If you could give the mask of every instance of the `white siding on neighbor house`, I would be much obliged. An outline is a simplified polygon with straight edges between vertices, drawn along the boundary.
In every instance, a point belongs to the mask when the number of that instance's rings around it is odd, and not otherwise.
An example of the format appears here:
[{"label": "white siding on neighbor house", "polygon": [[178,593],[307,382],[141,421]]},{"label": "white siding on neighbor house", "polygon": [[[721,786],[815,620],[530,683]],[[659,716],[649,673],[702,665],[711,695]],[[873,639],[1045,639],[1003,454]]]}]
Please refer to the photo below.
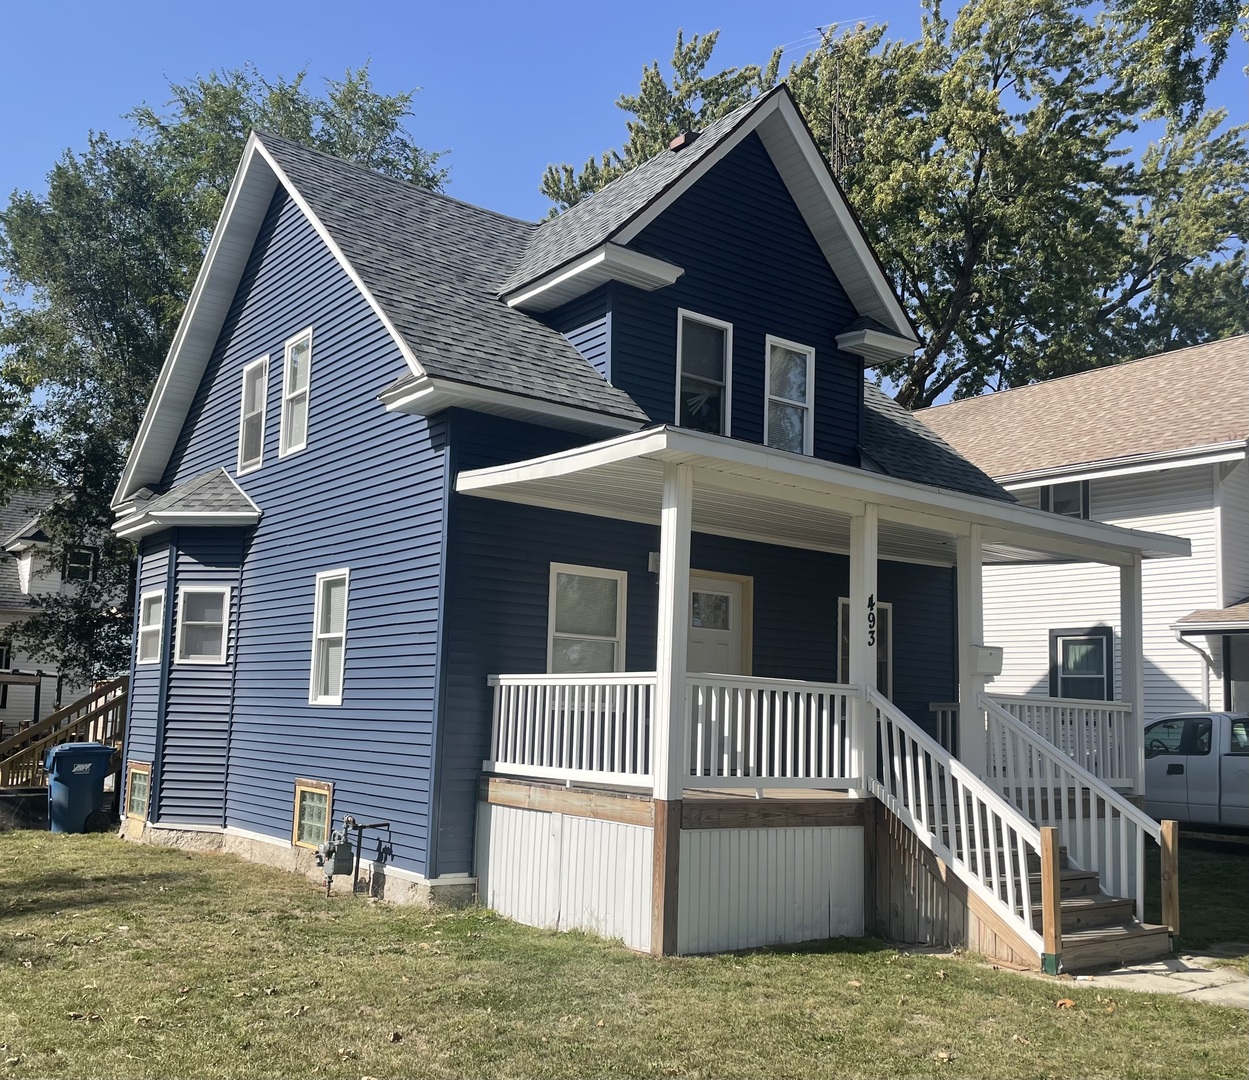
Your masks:
[{"label": "white siding on neighbor house", "polygon": [[1216,466],[1220,471],[1219,504],[1220,557],[1222,563],[1221,606],[1231,606],[1249,595],[1249,459],[1235,464]]},{"label": "white siding on neighbor house", "polygon": [[[1196,608],[1219,606],[1215,555],[1216,519],[1213,507],[1214,475],[1209,465],[1090,481],[1090,509],[1092,518],[1116,525],[1186,537],[1192,542],[1192,558],[1146,560],[1143,569],[1145,719],[1187,709],[1208,707],[1209,673],[1198,654],[1176,641],[1171,625]],[[1116,695],[1120,695],[1119,630],[1119,569],[1087,563],[1069,565],[984,568],[985,643],[1004,647],[1003,673],[989,685],[990,693],[1047,695],[1049,691],[1049,630],[1105,625],[1114,628]]]},{"label": "white siding on neighbor house", "polygon": [[705,953],[862,934],[864,929],[864,843],[862,826],[840,827],[692,830],[681,833],[678,903],[678,952]]},{"label": "white siding on neighbor house", "polygon": [[[34,715],[34,687],[29,685],[11,685],[4,688],[0,695],[3,705],[0,709],[0,727],[6,735],[13,733],[18,725],[36,719]],[[55,712],[57,692],[57,679],[54,672],[42,680],[40,695],[38,720]],[[11,649],[10,668],[30,672],[49,669],[50,665],[45,662],[34,662],[21,650]],[[8,628],[10,623],[26,617],[29,612],[0,612],[0,643],[9,641],[10,633]],[[68,704],[83,694],[85,690],[65,685],[62,689],[62,703]]]},{"label": "white siding on neighbor house", "polygon": [[650,948],[652,859],[653,832],[650,828],[547,812],[479,803],[476,862],[479,900],[487,906],[523,924],[561,930],[580,929],[608,938],[620,938],[630,948],[646,951]]}]

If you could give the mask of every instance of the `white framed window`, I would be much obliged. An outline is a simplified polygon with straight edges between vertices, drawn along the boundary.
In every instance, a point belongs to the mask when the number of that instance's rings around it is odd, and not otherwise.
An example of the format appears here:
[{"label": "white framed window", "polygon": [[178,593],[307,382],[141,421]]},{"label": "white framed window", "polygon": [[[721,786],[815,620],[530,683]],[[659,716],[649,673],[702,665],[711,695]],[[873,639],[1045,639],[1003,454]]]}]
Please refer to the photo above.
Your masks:
[{"label": "white framed window", "polygon": [[177,611],[177,648],[175,657],[176,663],[208,665],[226,663],[227,631],[231,589],[227,586],[191,586],[179,588]]},{"label": "white framed window", "polygon": [[342,701],[344,672],[349,573],[347,568],[317,573],[314,612],[311,673],[309,703],[321,705],[339,705]]},{"label": "white framed window", "polygon": [[[871,608],[875,616],[876,646],[876,687],[887,699],[893,699],[892,673],[892,603],[875,601]],[[840,597],[838,605],[838,680],[843,684],[850,684],[850,603],[848,598]]]},{"label": "white framed window", "polygon": [[164,590],[141,593],[139,608],[139,623],[136,662],[140,664],[156,663],[160,662],[163,631],[164,607]]},{"label": "white framed window", "polygon": [[1062,482],[1040,488],[1040,508],[1046,511],[1075,518],[1089,519],[1090,491],[1089,480]]},{"label": "white framed window", "polygon": [[551,563],[548,626],[548,671],[552,673],[619,671],[624,668],[627,573],[622,571],[557,563]]},{"label": "white framed window", "polygon": [[242,375],[237,473],[241,475],[259,468],[262,463],[267,397],[269,356],[265,355],[243,367]]},{"label": "white framed window", "polygon": [[95,580],[98,549],[92,547],[70,548],[64,555],[62,570],[62,580],[68,582],[89,582]]},{"label": "white framed window", "polygon": [[310,371],[312,356],[312,329],[308,328],[285,343],[282,409],[280,425],[279,458],[306,448],[309,410],[310,384]]},{"label": "white framed window", "polygon": [[680,427],[728,436],[731,431],[732,324],[679,308],[678,313],[676,389],[676,423]]},{"label": "white framed window", "polygon": [[812,348],[769,335],[766,339],[766,374],[767,398],[764,422],[764,442],[768,446],[810,456],[813,452],[813,417],[815,354]]}]

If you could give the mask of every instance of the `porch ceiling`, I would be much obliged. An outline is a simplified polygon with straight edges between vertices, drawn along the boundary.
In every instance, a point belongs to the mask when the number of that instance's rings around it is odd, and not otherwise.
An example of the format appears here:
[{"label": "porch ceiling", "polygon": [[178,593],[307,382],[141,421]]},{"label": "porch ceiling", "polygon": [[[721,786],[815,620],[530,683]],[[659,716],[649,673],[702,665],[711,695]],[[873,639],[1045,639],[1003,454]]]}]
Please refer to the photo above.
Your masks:
[{"label": "porch ceiling", "polygon": [[460,473],[455,484],[459,493],[655,525],[660,524],[664,463],[683,463],[693,467],[693,530],[798,548],[848,553],[850,518],[871,502],[879,507],[879,556],[884,559],[944,565],[955,563],[955,539],[974,523],[983,525],[985,563],[1095,561],[1122,564],[1138,553],[1148,557],[1188,555],[1188,540],[1070,519],[1006,503],[948,491],[715,436],[662,427],[527,461]]}]

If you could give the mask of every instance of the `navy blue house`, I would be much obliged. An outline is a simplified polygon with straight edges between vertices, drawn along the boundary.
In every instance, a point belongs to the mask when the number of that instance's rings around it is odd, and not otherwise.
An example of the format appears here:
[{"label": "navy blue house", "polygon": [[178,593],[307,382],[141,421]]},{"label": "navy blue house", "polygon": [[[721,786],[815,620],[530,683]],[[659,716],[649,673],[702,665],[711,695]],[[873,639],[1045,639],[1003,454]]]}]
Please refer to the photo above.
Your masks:
[{"label": "navy blue house", "polygon": [[[1136,565],[1148,546],[1119,531],[1027,510],[867,382],[864,369],[914,350],[914,330],[783,86],[674,146],[557,218],[532,225],[388,179],[264,133],[253,134],[118,489],[116,530],[141,548],[127,749],[127,831],[153,840],[196,833],[254,857],[300,869],[343,816],[390,822],[389,836],[363,852],[375,889],[389,896],[480,898],[528,922],[592,927],[653,951],[686,951],[871,928],[874,914],[863,867],[867,804],[893,744],[868,737],[870,716],[888,716],[934,753],[985,754],[984,725],[937,725],[983,687],[993,663],[977,627],[982,562],[1088,557]],[[738,832],[724,806],[817,792],[837,814],[755,831],[809,845],[773,872],[805,914],[750,934],[711,915],[698,842]],[[815,887],[789,878],[818,862],[831,868]],[[735,881],[759,877],[734,854]],[[526,884],[542,866],[550,887]]]}]

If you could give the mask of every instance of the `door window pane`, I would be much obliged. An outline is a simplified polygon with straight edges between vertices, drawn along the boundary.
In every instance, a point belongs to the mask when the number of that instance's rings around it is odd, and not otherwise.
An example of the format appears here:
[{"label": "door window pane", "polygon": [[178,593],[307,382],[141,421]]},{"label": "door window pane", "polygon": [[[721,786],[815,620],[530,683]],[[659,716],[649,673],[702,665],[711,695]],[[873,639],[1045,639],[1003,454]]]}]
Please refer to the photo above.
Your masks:
[{"label": "door window pane", "polygon": [[731,631],[731,595],[696,591],[692,595],[692,606],[691,625],[695,628],[724,631]]}]

